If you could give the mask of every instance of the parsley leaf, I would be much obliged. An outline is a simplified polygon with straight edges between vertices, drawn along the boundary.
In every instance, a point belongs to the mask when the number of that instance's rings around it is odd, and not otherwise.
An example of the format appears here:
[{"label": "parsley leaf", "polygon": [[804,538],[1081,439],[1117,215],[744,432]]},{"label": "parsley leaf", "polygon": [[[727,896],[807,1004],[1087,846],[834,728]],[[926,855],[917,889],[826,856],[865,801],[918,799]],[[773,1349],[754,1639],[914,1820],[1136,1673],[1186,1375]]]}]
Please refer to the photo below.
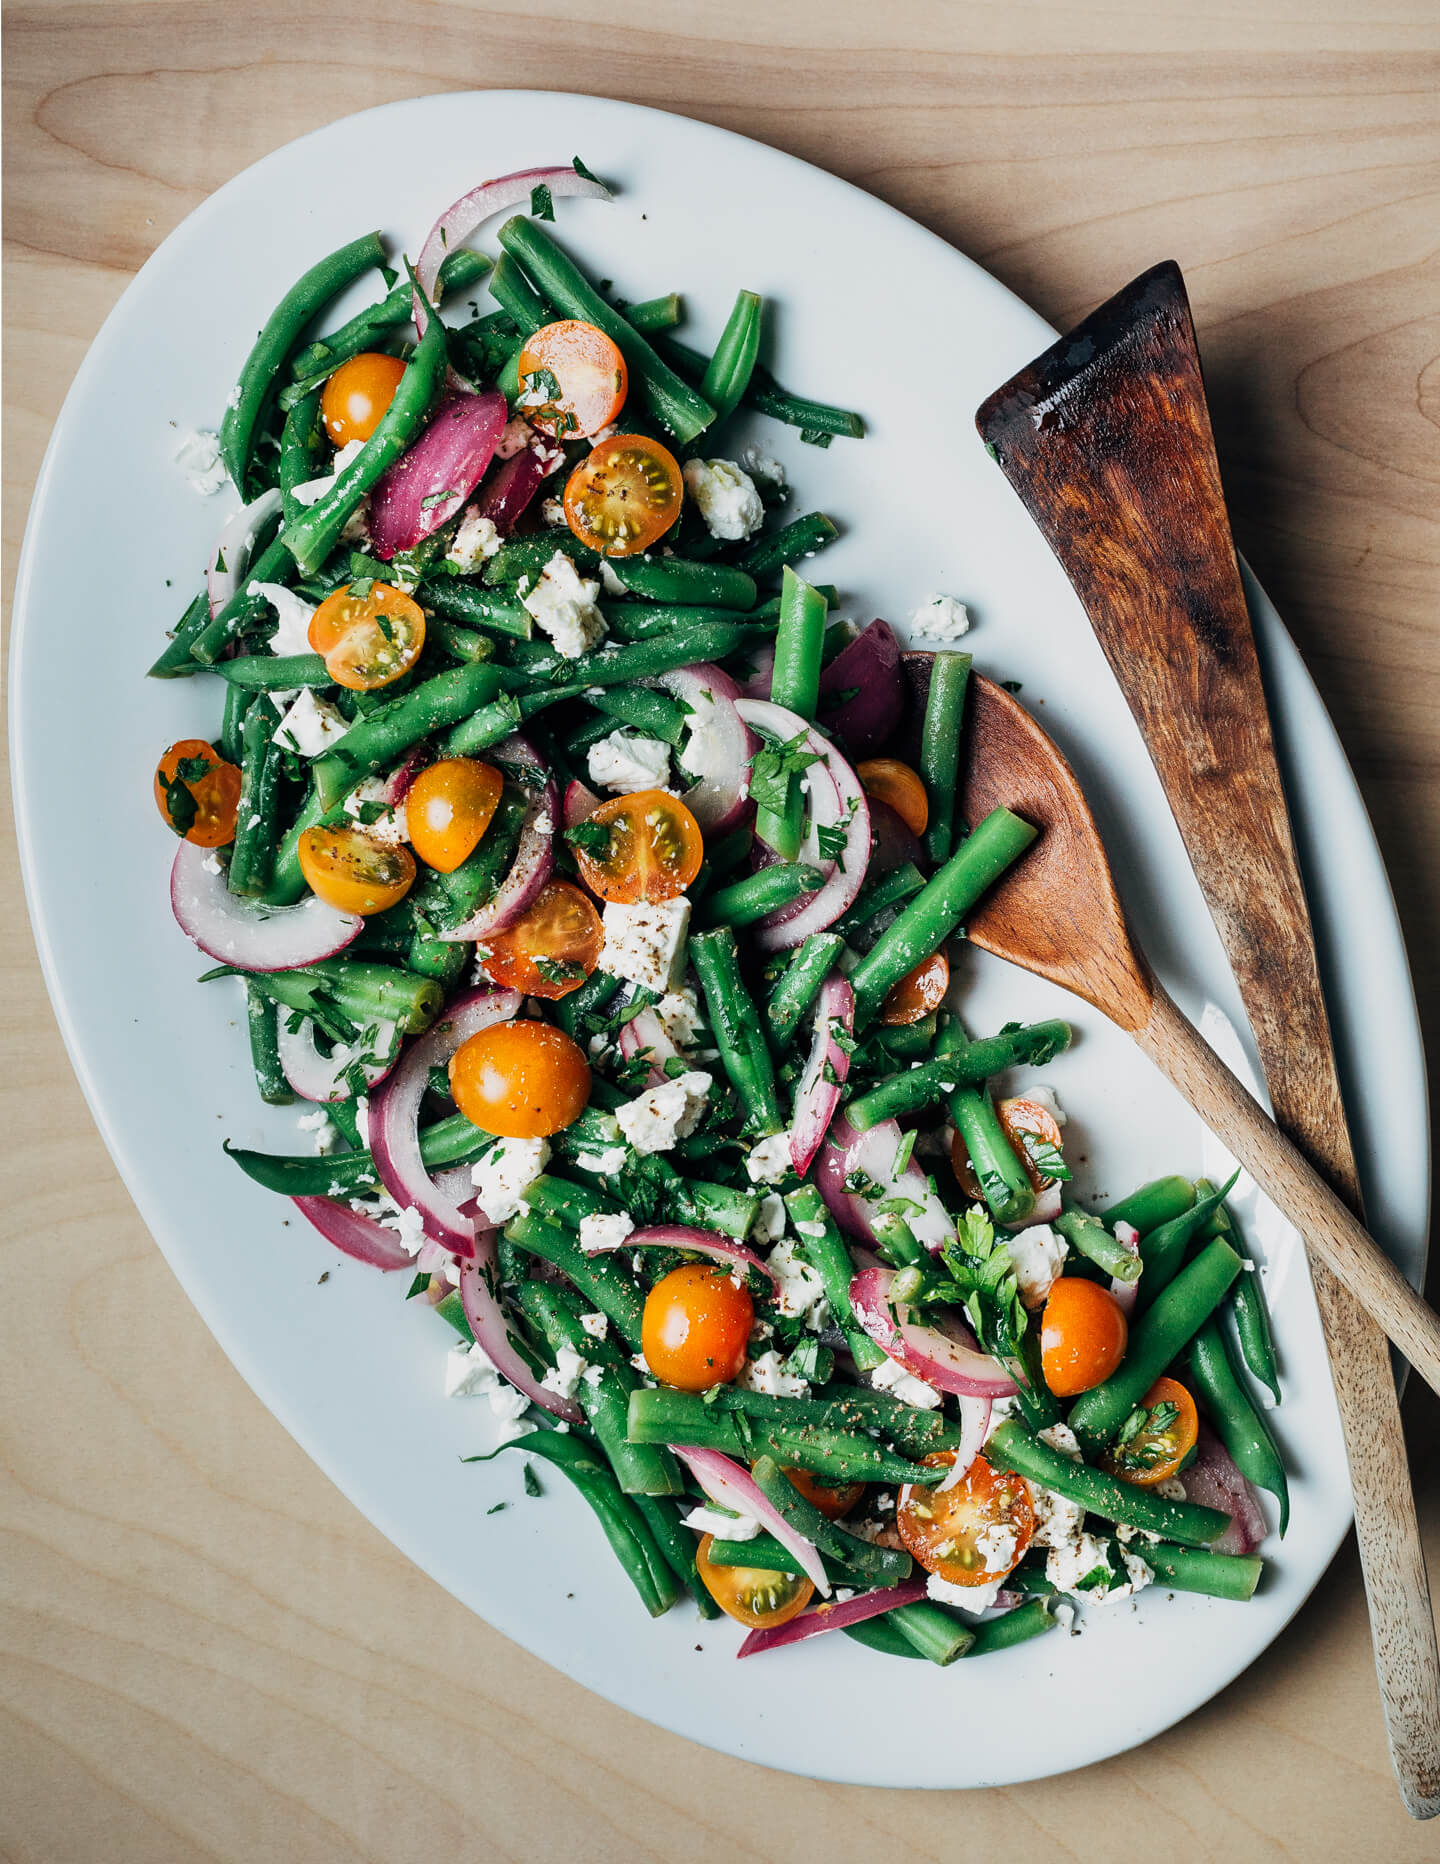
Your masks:
[{"label": "parsley leaf", "polygon": [[583,981],[586,975],[585,967],[576,961],[555,958],[542,954],[531,954],[531,961],[537,973],[546,983],[557,985]]},{"label": "parsley leaf", "polygon": [[523,1465],[523,1479],[525,1492],[527,1496],[539,1498],[544,1492],[542,1486],[532,1463],[528,1461]]},{"label": "parsley leaf", "polygon": [[179,774],[164,783],[165,806],[167,815],[174,831],[182,838],[186,836],[197,818],[198,808],[194,795]]},{"label": "parsley leaf", "polygon": [[803,442],[825,450],[831,446],[834,437],[832,433],[823,430],[810,428],[800,428],[799,438]]},{"label": "parsley leaf", "polygon": [[816,833],[820,853],[823,859],[835,861],[843,873],[844,869],[843,857],[848,837],[844,828],[838,827],[817,826]]},{"label": "parsley leaf", "polygon": [[553,222],[555,218],[552,195],[549,186],[540,182],[531,191],[530,207],[531,215],[540,220]]},{"label": "parsley leaf", "polygon": [[564,839],[571,846],[601,864],[608,858],[611,844],[611,828],[606,824],[586,820],[578,823],[565,831]]},{"label": "parsley leaf", "polygon": [[1054,1180],[1069,1181],[1073,1176],[1065,1163],[1060,1149],[1039,1135],[1023,1131],[1020,1136],[1023,1147],[1030,1161],[1041,1175]]},{"label": "parsley leaf", "polygon": [[600,184],[598,179],[584,163],[580,157],[576,156],[572,158],[572,166],[576,174],[583,179]]},{"label": "parsley leaf", "polygon": [[428,496],[421,501],[421,511],[427,511],[450,500],[458,498],[460,494],[457,489],[453,488],[436,492]]}]

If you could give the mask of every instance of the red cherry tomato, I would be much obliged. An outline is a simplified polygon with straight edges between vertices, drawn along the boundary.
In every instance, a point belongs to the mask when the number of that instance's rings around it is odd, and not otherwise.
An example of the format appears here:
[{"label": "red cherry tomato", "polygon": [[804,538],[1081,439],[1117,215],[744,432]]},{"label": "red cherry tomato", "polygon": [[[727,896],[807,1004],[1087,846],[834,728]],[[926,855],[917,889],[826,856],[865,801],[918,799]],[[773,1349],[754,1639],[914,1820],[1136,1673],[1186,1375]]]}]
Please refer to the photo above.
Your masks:
[{"label": "red cherry tomato", "polygon": [[174,832],[198,847],[214,848],[226,845],[234,839],[242,774],[236,766],[221,759],[209,742],[187,739],[172,745],[161,759],[154,776],[154,795],[161,815]]},{"label": "red cherry tomato", "polygon": [[703,856],[703,837],[697,821],[684,802],[662,790],[646,790],[620,796],[603,804],[569,836],[583,880],[601,898],[622,903],[659,902],[678,897],[696,879]]},{"label": "red cherry tomato", "polygon": [[592,902],[581,889],[568,881],[551,879],[519,918],[499,933],[487,935],[477,948],[492,981],[543,999],[556,1000],[577,989],[595,969],[604,941],[603,924]]},{"label": "red cherry tomato", "polygon": [[832,1486],[825,1485],[809,1471],[798,1467],[785,1467],[783,1472],[795,1488],[827,1519],[838,1520],[855,1507],[865,1493],[865,1484],[857,1482]]},{"label": "red cherry tomato", "polygon": [[599,443],[572,473],[564,493],[566,519],[575,536],[608,557],[624,557],[644,551],[657,542],[678,520],[683,500],[683,479],[678,462],[662,444],[643,435],[615,435]]},{"label": "red cherry tomato", "polygon": [[730,1269],[712,1262],[685,1264],[663,1277],[648,1293],[642,1317],[642,1347],[645,1360],[656,1379],[683,1390],[702,1391],[718,1383],[731,1383],[745,1366],[747,1345],[754,1319],[753,1300],[746,1286],[736,1286]]}]

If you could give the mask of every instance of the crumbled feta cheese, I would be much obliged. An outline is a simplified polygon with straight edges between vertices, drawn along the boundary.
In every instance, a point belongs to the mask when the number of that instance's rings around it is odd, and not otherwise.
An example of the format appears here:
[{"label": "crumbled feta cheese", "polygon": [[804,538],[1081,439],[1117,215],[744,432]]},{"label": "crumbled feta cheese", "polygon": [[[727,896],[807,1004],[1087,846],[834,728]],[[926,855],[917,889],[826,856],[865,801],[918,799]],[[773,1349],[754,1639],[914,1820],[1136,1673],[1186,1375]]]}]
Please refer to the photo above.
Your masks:
[{"label": "crumbled feta cheese", "polygon": [[542,501],[541,510],[541,518],[546,525],[559,526],[567,523],[564,505],[560,499],[548,498]]},{"label": "crumbled feta cheese", "polygon": [[338,1131],[325,1110],[321,1108],[309,1113],[300,1115],[297,1121],[300,1131],[314,1134],[313,1143],[315,1152],[319,1155],[327,1155],[335,1150],[339,1139]]},{"label": "crumbled feta cheese", "polygon": [[786,470],[783,464],[767,454],[759,447],[753,444],[746,447],[741,453],[741,463],[752,480],[765,485],[777,494],[785,492],[789,487]]},{"label": "crumbled feta cheese", "polygon": [[[776,1303],[778,1311],[784,1317],[801,1317],[812,1330],[818,1331],[828,1323],[830,1311],[822,1279],[799,1254],[795,1238],[785,1238],[772,1249],[767,1259],[767,1265],[779,1282]],[[762,1202],[780,1204],[781,1200],[772,1194]]]},{"label": "crumbled feta cheese", "polygon": [[799,1235],[809,1238],[819,1238],[825,1236],[827,1229],[825,1222],[821,1221],[808,1221],[800,1219],[794,1219],[794,1227]]},{"label": "crumbled feta cheese", "polygon": [[343,810],[373,840],[385,846],[398,846],[408,841],[408,827],[403,808],[392,806],[386,801],[387,783],[381,778],[369,778],[357,786],[344,801]]},{"label": "crumbled feta cheese", "polygon": [[1037,1434],[1040,1440],[1058,1453],[1074,1461],[1083,1461],[1083,1455],[1077,1436],[1071,1427],[1062,1421],[1040,1429]]},{"label": "crumbled feta cheese", "polygon": [[212,850],[205,857],[202,863],[203,870],[212,875],[219,875],[224,872],[224,868],[217,855]]},{"label": "crumbled feta cheese", "polygon": [[1084,1508],[1056,1492],[1031,1484],[1030,1491],[1035,1521],[1033,1544],[1042,1547],[1061,1549],[1074,1545],[1082,1532],[1085,1516]]},{"label": "crumbled feta cheese", "polygon": [[487,560],[498,552],[502,541],[495,523],[472,506],[466,508],[446,553],[446,561],[457,566],[462,573],[472,573],[479,570]]},{"label": "crumbled feta cheese", "polygon": [[969,631],[970,619],[966,606],[950,595],[933,594],[911,616],[911,628],[915,635],[930,641],[945,642],[959,639]]},{"label": "crumbled feta cheese", "polygon": [[786,1215],[783,1199],[777,1193],[767,1193],[760,1200],[749,1230],[749,1240],[762,1246],[776,1242],[784,1235]]},{"label": "crumbled feta cheese", "polygon": [[302,690],[283,716],[272,736],[274,742],[307,758],[318,757],[349,730],[349,723],[334,705],[324,699],[317,699],[312,689]]},{"label": "crumbled feta cheese", "polygon": [[693,1046],[698,1030],[699,1009],[696,994],[688,986],[679,990],[666,993],[655,1007],[655,1012],[669,1040],[680,1050]]},{"label": "crumbled feta cheese", "polygon": [[927,1596],[934,1601],[957,1606],[971,1612],[979,1613],[992,1607],[1003,1585],[1003,1577],[982,1585],[958,1585],[932,1573],[928,1575],[926,1583]]},{"label": "crumbled feta cheese", "polygon": [[637,1152],[656,1153],[670,1150],[679,1138],[687,1136],[697,1126],[714,1078],[704,1071],[693,1070],[648,1089],[645,1093],[617,1110],[615,1116],[623,1134]]},{"label": "crumbled feta cheese", "polygon": [[507,1383],[501,1382],[488,1392],[490,1408],[493,1414],[502,1419],[517,1419],[528,1408],[530,1401],[526,1395]]},{"label": "crumbled feta cheese", "polygon": [[1047,1224],[1036,1224],[1010,1235],[1006,1240],[1021,1299],[1027,1309],[1043,1307],[1068,1255],[1068,1243]]},{"label": "crumbled feta cheese", "polygon": [[[503,1420],[497,1433],[497,1444],[501,1446],[531,1433],[538,1427],[533,1422],[520,1416]],[[569,1433],[569,1424],[562,1419],[553,1426],[558,1433]]]},{"label": "crumbled feta cheese", "polygon": [[804,1378],[785,1370],[782,1355],[777,1351],[772,1349],[747,1362],[736,1381],[742,1388],[771,1395],[801,1397],[807,1394],[809,1386]]},{"label": "crumbled feta cheese", "polygon": [[545,1138],[504,1138],[497,1141],[471,1168],[471,1179],[476,1191],[476,1198],[490,1225],[497,1226],[528,1211],[522,1194],[543,1171],[550,1157],[550,1146]]},{"label": "crumbled feta cheese", "polygon": [[683,1519],[683,1524],[702,1534],[708,1534],[723,1540],[747,1541],[755,1538],[762,1531],[759,1520],[740,1514],[730,1514],[719,1508],[712,1508],[701,1505],[693,1508]]},{"label": "crumbled feta cheese", "polygon": [[598,1311],[579,1315],[579,1324],[589,1337],[602,1342],[607,1337],[608,1321],[605,1314]]},{"label": "crumbled feta cheese", "polygon": [[[342,525],[338,541],[343,544],[368,547],[370,540],[368,525],[371,508],[371,495],[365,494]],[[407,573],[396,573],[393,578],[396,587],[407,591],[415,586],[415,578]]]},{"label": "crumbled feta cheese", "polygon": [[418,1210],[412,1206],[401,1209],[386,1198],[377,1217],[380,1223],[396,1232],[402,1245],[411,1256],[417,1256],[426,1243],[423,1220]]},{"label": "crumbled feta cheese", "polygon": [[248,592],[261,596],[274,609],[277,619],[274,632],[267,644],[269,653],[279,656],[291,656],[311,653],[308,629],[316,609],[282,584],[256,581],[248,585]]},{"label": "crumbled feta cheese", "polygon": [[542,1387],[566,1399],[573,1397],[589,1364],[581,1354],[566,1346],[557,1348],[555,1366],[547,1369],[541,1380]]},{"label": "crumbled feta cheese", "polygon": [[575,1162],[580,1168],[602,1176],[610,1176],[624,1169],[629,1155],[629,1147],[621,1145],[598,1152],[581,1151],[576,1154]]},{"label": "crumbled feta cheese", "polygon": [[619,431],[619,422],[612,422],[585,437],[593,449],[603,441],[611,437]]},{"label": "crumbled feta cheese", "polygon": [[[1051,1550],[1047,1556],[1046,1576],[1059,1590],[1072,1593],[1080,1591],[1088,1601],[1098,1605],[1133,1596],[1153,1582],[1154,1571],[1138,1556],[1122,1549],[1120,1555],[1126,1576],[1123,1581],[1118,1580],[1110,1564],[1110,1543],[1107,1538],[1086,1532],[1065,1547]],[[1105,1576],[1089,1585],[1081,1584],[1098,1572]]]},{"label": "crumbled feta cheese", "polygon": [[[678,759],[684,770],[694,779],[712,778],[728,786],[732,781],[737,752],[733,730],[728,726],[712,693],[702,689],[690,695],[686,734],[678,753]],[[747,772],[741,782],[748,784]]]},{"label": "crumbled feta cheese", "polygon": [[605,637],[606,625],[596,602],[600,583],[581,578],[571,558],[562,551],[556,551],[542,572],[534,588],[522,595],[522,603],[542,631],[552,640],[559,653],[566,658],[579,658]]},{"label": "crumbled feta cheese", "polygon": [[626,586],[617,574],[609,560],[602,557],[599,564],[600,580],[603,592],[611,597],[624,598],[628,593]]},{"label": "crumbled feta cheese", "polygon": [[606,1251],[621,1246],[637,1226],[629,1211],[622,1211],[614,1213],[594,1213],[583,1216],[580,1223],[579,1238],[581,1249],[587,1253]]},{"label": "crumbled feta cheese", "polygon": [[586,764],[591,782],[618,794],[665,788],[669,775],[669,746],[663,742],[621,729],[616,729],[589,747]]},{"label": "crumbled feta cheese", "polygon": [[486,1352],[479,1343],[469,1345],[459,1344],[452,1347],[446,1355],[444,1388],[446,1397],[461,1397],[494,1390],[500,1384],[501,1376]]},{"label": "crumbled feta cheese", "polygon": [[986,1573],[1007,1574],[1016,1562],[1018,1538],[1016,1530],[1002,1522],[992,1522],[975,1540],[975,1548],[983,1557]]},{"label": "crumbled feta cheese", "polygon": [[687,461],[682,471],[686,488],[695,502],[712,537],[735,542],[747,538],[759,528],[764,518],[764,507],[753,480],[734,462],[721,459],[706,461],[698,458]]},{"label": "crumbled feta cheese", "polygon": [[1067,1123],[1067,1117],[1060,1104],[1053,1088],[1045,1083],[1025,1088],[1024,1098],[1039,1106],[1049,1113],[1057,1125],[1063,1128]]},{"label": "crumbled feta cheese", "polygon": [[678,983],[683,970],[691,907],[688,898],[682,896],[668,901],[635,903],[607,902],[603,911],[604,944],[599,960],[599,969],[663,996]]},{"label": "crumbled feta cheese", "polygon": [[514,417],[507,422],[496,448],[496,457],[502,460],[518,455],[531,445],[535,437],[535,431],[523,417]]},{"label": "crumbled feta cheese", "polygon": [[907,1372],[899,1363],[888,1359],[870,1372],[870,1383],[873,1388],[887,1392],[915,1408],[930,1410],[938,1408],[942,1401],[941,1394],[931,1386]]},{"label": "crumbled feta cheese", "polygon": [[330,472],[308,481],[303,482],[292,488],[291,496],[295,502],[302,506],[309,507],[317,503],[331,491],[340,475],[364,449],[365,441],[356,440],[347,443],[337,451],[332,460]]},{"label": "crumbled feta cheese", "polygon": [[592,1389],[598,1388],[604,1377],[605,1368],[600,1365],[586,1365],[583,1375],[583,1382]]},{"label": "crumbled feta cheese", "polygon": [[183,435],[173,456],[182,468],[191,487],[200,496],[210,496],[216,493],[228,482],[228,472],[221,458],[217,435],[211,430],[191,430]]},{"label": "crumbled feta cheese", "polygon": [[1187,1497],[1186,1487],[1182,1480],[1177,1477],[1170,1477],[1153,1484],[1153,1492],[1157,1495],[1173,1501],[1185,1501]]},{"label": "crumbled feta cheese", "polygon": [[763,1139],[753,1147],[746,1160],[747,1175],[753,1183],[777,1183],[794,1170],[789,1133],[783,1132]]}]

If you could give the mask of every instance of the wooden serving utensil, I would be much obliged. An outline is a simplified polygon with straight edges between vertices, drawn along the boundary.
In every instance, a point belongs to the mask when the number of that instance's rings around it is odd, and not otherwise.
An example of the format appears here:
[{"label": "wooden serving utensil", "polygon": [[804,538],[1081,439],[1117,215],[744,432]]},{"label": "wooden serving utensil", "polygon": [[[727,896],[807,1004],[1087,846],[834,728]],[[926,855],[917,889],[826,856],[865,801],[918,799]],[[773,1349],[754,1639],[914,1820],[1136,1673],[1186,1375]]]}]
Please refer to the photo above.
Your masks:
[{"label": "wooden serving utensil", "polygon": [[[1231,962],[1258,1046],[1277,1120],[1357,1215],[1362,1203],[1309,919],[1244,591],[1228,523],[1193,324],[1180,270],[1168,262],[1141,276],[989,398],[976,417],[981,434],[1066,569],[1141,728]],[[1385,1336],[1316,1252],[1310,1258],[1349,1459],[1380,1691],[1398,1784],[1408,1810],[1419,1819],[1440,1813],[1440,1665],[1397,1398]]]}]

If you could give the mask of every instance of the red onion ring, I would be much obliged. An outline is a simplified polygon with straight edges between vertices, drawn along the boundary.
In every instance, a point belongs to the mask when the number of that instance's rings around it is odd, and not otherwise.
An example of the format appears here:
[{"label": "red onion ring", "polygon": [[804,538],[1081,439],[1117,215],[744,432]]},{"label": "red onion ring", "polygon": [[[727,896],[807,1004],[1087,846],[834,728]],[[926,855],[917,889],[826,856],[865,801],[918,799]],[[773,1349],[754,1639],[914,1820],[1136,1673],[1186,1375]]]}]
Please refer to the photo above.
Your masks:
[{"label": "red onion ring", "polygon": [[652,1059],[646,1086],[658,1086],[669,1078],[664,1065],[667,1060],[679,1058],[679,1051],[670,1039],[654,1009],[646,1007],[621,1028],[617,1043],[623,1057],[630,1059],[647,1052]]},{"label": "red onion ring", "polygon": [[430,1069],[445,1064],[466,1039],[483,1029],[515,1017],[524,1003],[521,992],[482,987],[468,992],[451,1004],[443,1019],[409,1044],[395,1070],[372,1100],[369,1119],[370,1146],[376,1169],[387,1192],[401,1208],[413,1208],[419,1213],[427,1237],[453,1253],[470,1259],[474,1254],[476,1223],[462,1212],[450,1186],[449,1194],[425,1168],[420,1152],[418,1121]]},{"label": "red onion ring", "polygon": [[773,641],[766,641],[746,650],[750,655],[751,671],[740,686],[741,696],[749,699],[770,700],[775,656],[775,646]]},{"label": "red onion ring", "polygon": [[[876,619],[820,673],[820,721],[842,741],[851,755],[860,758],[884,746],[894,733],[903,713],[905,694],[898,639],[887,623]],[[827,707],[827,697],[853,689],[853,697]]]},{"label": "red onion ring", "polygon": [[907,1306],[894,1307],[888,1295],[894,1272],[882,1267],[862,1269],[851,1282],[850,1298],[858,1323],[883,1351],[907,1372],[936,1389],[947,1393],[989,1399],[1014,1395],[1019,1387],[991,1356],[981,1352],[961,1322],[953,1323],[960,1338],[951,1338],[937,1328],[909,1322]]},{"label": "red onion ring", "polygon": [[744,1658],[799,1642],[824,1632],[843,1629],[903,1606],[919,1602],[926,1597],[926,1580],[912,1579],[892,1587],[875,1590],[838,1604],[825,1604],[802,1613],[778,1627],[763,1627],[749,1632],[736,1653],[738,1658]]},{"label": "red onion ring", "polygon": [[529,799],[515,858],[506,877],[492,899],[462,924],[439,935],[447,942],[468,942],[505,929],[517,919],[536,898],[553,871],[556,823],[561,809],[556,780],[529,742],[517,734],[502,741],[489,755],[492,761],[503,768],[507,763],[534,773],[539,781],[528,787]]},{"label": "red onion ring", "polygon": [[[345,1076],[353,1061],[343,1045],[328,1057],[321,1054],[315,1039],[315,1023],[306,1017],[293,1032],[289,1026],[290,1018],[282,1015],[277,1024],[277,1044],[279,1061],[287,1082],[300,1097],[315,1103],[331,1103],[350,1098],[353,1092]],[[373,1053],[382,1058],[363,1061],[362,1072],[367,1091],[386,1077],[395,1065],[399,1050],[398,1025],[386,1021],[377,1025]]]},{"label": "red onion ring", "polygon": [[504,396],[492,389],[479,394],[448,392],[418,438],[378,480],[372,492],[368,527],[375,553],[385,562],[401,551],[411,550],[459,511],[491,463],[507,418]]},{"label": "red onion ring", "polygon": [[933,1253],[955,1236],[955,1224],[913,1156],[898,1176],[892,1166],[905,1137],[895,1120],[884,1121],[858,1135],[843,1117],[833,1119],[815,1164],[814,1179],[830,1211],[842,1229],[867,1242],[875,1241],[869,1218],[870,1201],[845,1190],[844,1179],[858,1168],[880,1189],[876,1202],[902,1197],[920,1206],[919,1214],[907,1215],[907,1222],[918,1240]]},{"label": "red onion ring", "polygon": [[853,1037],[855,1001],[852,987],[840,973],[833,973],[824,981],[817,999],[811,1050],[795,1091],[794,1111],[789,1134],[793,1168],[803,1178],[824,1140],[839,1103],[848,1074],[852,1044],[836,1042],[833,1025],[839,1024],[846,1038]]},{"label": "red onion ring", "polygon": [[548,473],[548,468],[534,448],[528,448],[501,461],[482,488],[475,506],[478,515],[490,519],[502,535],[508,535],[539,489]]},{"label": "red onion ring", "polygon": [[565,828],[570,828],[587,819],[602,805],[602,799],[584,784],[577,780],[573,780],[567,784],[564,794],[563,815]]},{"label": "red onion ring", "polygon": [[463,1310],[475,1339],[503,1377],[530,1400],[556,1416],[576,1425],[584,1421],[582,1406],[543,1385],[514,1345],[507,1322],[493,1289],[499,1278],[495,1229],[483,1229],[475,1237],[475,1255],[461,1266],[459,1286]]},{"label": "red onion ring", "polygon": [[794,1557],[822,1595],[829,1598],[830,1583],[816,1545],[799,1534],[766,1497],[750,1475],[739,1463],[719,1452],[708,1449],[671,1444],[672,1451],[689,1468],[707,1497],[722,1507],[758,1520]]},{"label": "red onion ring", "polygon": [[619,1243],[609,1243],[585,1248],[586,1255],[596,1255],[617,1250],[659,1247],[686,1250],[731,1267],[739,1266],[753,1270],[766,1279],[778,1295],[779,1289],[778,1278],[761,1257],[752,1250],[712,1231],[677,1225],[658,1225],[632,1231]]},{"label": "red onion ring", "polygon": [[365,922],[360,915],[341,913],[311,894],[293,906],[275,907],[229,892],[223,869],[212,852],[182,840],[172,867],[170,890],[172,910],[181,929],[210,957],[246,971],[266,972],[300,968],[345,949],[360,933]]},{"label": "red onion ring", "polygon": [[713,663],[698,663],[659,675],[651,684],[663,688],[689,708],[687,735],[679,750],[679,759],[688,771],[693,769],[684,756],[698,731],[713,736],[714,755],[707,770],[695,773],[699,779],[682,796],[705,835],[721,834],[735,827],[742,818],[748,798],[749,760],[759,744],[736,707],[742,690],[730,676]]},{"label": "red onion ring", "polygon": [[321,1196],[298,1196],[290,1200],[325,1238],[346,1255],[388,1273],[414,1267],[414,1259],[404,1247],[396,1231],[334,1199]]},{"label": "red onion ring", "polygon": [[[1181,1474],[1187,1500],[1231,1515],[1230,1525],[1211,1548],[1218,1553],[1251,1554],[1264,1540],[1269,1529],[1254,1489],[1237,1467],[1222,1444],[1203,1417],[1199,1421],[1196,1459]],[[1131,1548],[1144,1559],[1143,1545]]]},{"label": "red onion ring", "polygon": [[271,518],[279,514],[283,505],[282,493],[276,488],[271,488],[228,518],[219,533],[214,551],[207,566],[207,592],[212,620],[239,590],[259,533]]}]

